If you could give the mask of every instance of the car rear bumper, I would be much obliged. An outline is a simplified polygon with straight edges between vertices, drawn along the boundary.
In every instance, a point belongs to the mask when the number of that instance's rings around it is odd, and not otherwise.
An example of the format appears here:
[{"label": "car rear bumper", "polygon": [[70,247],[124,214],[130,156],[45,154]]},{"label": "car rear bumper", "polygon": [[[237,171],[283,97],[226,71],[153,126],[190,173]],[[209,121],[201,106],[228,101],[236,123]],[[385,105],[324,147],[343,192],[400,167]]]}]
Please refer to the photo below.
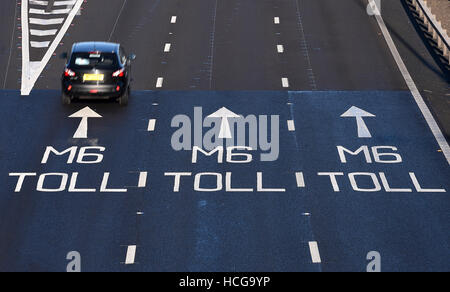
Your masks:
[{"label": "car rear bumper", "polygon": [[123,83],[112,84],[106,85],[98,85],[76,84],[72,84],[69,82],[63,82],[62,86],[64,93],[73,97],[86,98],[86,99],[90,98],[94,99],[99,98],[117,98],[123,95],[126,89]]}]

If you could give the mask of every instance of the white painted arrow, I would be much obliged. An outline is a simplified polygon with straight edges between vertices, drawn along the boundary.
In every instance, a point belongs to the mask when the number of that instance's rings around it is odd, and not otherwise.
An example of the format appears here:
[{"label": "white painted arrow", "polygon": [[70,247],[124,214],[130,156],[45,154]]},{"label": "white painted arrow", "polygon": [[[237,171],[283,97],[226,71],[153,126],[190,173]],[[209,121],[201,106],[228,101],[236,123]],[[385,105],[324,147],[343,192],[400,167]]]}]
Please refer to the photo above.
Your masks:
[{"label": "white painted arrow", "polygon": [[94,111],[88,107],[85,107],[85,108],[77,112],[70,116],[68,117],[71,118],[80,118],[82,119],[77,130],[74,135],[73,138],[78,139],[86,139],[89,137],[87,136],[88,130],[88,118],[102,118],[102,116],[98,114]]},{"label": "white painted arrow", "polygon": [[358,137],[361,138],[371,138],[372,136],[363,118],[366,117],[376,117],[376,116],[363,110],[357,107],[353,106],[340,117],[346,118],[351,117],[356,118],[358,130]]},{"label": "white painted arrow", "polygon": [[232,136],[229,123],[228,118],[240,118],[240,116],[236,114],[224,107],[223,107],[216,112],[208,116],[208,118],[221,118],[221,129],[218,138],[223,139],[228,139],[232,138]]}]

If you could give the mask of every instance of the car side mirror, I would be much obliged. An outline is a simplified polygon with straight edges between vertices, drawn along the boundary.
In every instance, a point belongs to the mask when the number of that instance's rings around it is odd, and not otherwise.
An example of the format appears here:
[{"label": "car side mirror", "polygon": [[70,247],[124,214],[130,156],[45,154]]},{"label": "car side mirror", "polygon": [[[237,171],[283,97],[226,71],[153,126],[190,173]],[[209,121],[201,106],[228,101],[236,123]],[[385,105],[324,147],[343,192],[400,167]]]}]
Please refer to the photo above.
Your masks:
[{"label": "car side mirror", "polygon": [[68,58],[68,54],[69,53],[65,52],[61,54],[60,57],[62,59],[67,60]]},{"label": "car side mirror", "polygon": [[135,54],[131,54],[128,58],[130,61],[134,61],[135,60],[137,56]]}]

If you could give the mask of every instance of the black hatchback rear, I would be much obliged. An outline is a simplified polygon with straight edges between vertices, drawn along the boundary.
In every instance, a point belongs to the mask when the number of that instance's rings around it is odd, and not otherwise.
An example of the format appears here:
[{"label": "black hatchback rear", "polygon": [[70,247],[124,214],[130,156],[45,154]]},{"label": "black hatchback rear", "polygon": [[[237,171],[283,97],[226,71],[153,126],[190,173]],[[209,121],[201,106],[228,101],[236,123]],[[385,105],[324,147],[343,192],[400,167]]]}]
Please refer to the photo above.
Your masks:
[{"label": "black hatchback rear", "polygon": [[130,73],[131,61],[135,59],[134,55],[127,56],[124,49],[119,44],[100,42],[85,42],[74,44],[70,56],[66,55],[67,63],[62,78],[62,100],[64,104],[70,104],[73,99],[113,99],[118,100],[120,104],[124,105],[128,104],[130,89]]}]

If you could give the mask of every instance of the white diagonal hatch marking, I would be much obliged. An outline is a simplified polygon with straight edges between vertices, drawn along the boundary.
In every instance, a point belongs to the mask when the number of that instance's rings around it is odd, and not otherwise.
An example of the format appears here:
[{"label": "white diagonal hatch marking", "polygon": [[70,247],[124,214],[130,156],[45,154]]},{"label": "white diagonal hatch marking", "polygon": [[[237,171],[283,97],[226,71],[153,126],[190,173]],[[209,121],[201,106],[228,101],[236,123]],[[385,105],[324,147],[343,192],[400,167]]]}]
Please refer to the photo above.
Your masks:
[{"label": "white diagonal hatch marking", "polygon": [[[29,23],[33,24],[44,25],[50,22],[62,22],[59,17],[52,20],[41,20],[38,18],[29,19],[29,4],[37,5],[46,3],[42,1],[41,2],[35,1],[23,0],[22,3],[21,19],[22,25],[22,72],[21,91],[21,95],[29,95],[42,72],[69,28],[74,18],[77,14],[85,0],[79,0],[73,1],[74,5],[70,11],[61,28],[58,33],[49,46],[42,60],[31,62],[30,59],[30,36]],[[33,44],[39,47],[44,45],[35,43]]]}]

